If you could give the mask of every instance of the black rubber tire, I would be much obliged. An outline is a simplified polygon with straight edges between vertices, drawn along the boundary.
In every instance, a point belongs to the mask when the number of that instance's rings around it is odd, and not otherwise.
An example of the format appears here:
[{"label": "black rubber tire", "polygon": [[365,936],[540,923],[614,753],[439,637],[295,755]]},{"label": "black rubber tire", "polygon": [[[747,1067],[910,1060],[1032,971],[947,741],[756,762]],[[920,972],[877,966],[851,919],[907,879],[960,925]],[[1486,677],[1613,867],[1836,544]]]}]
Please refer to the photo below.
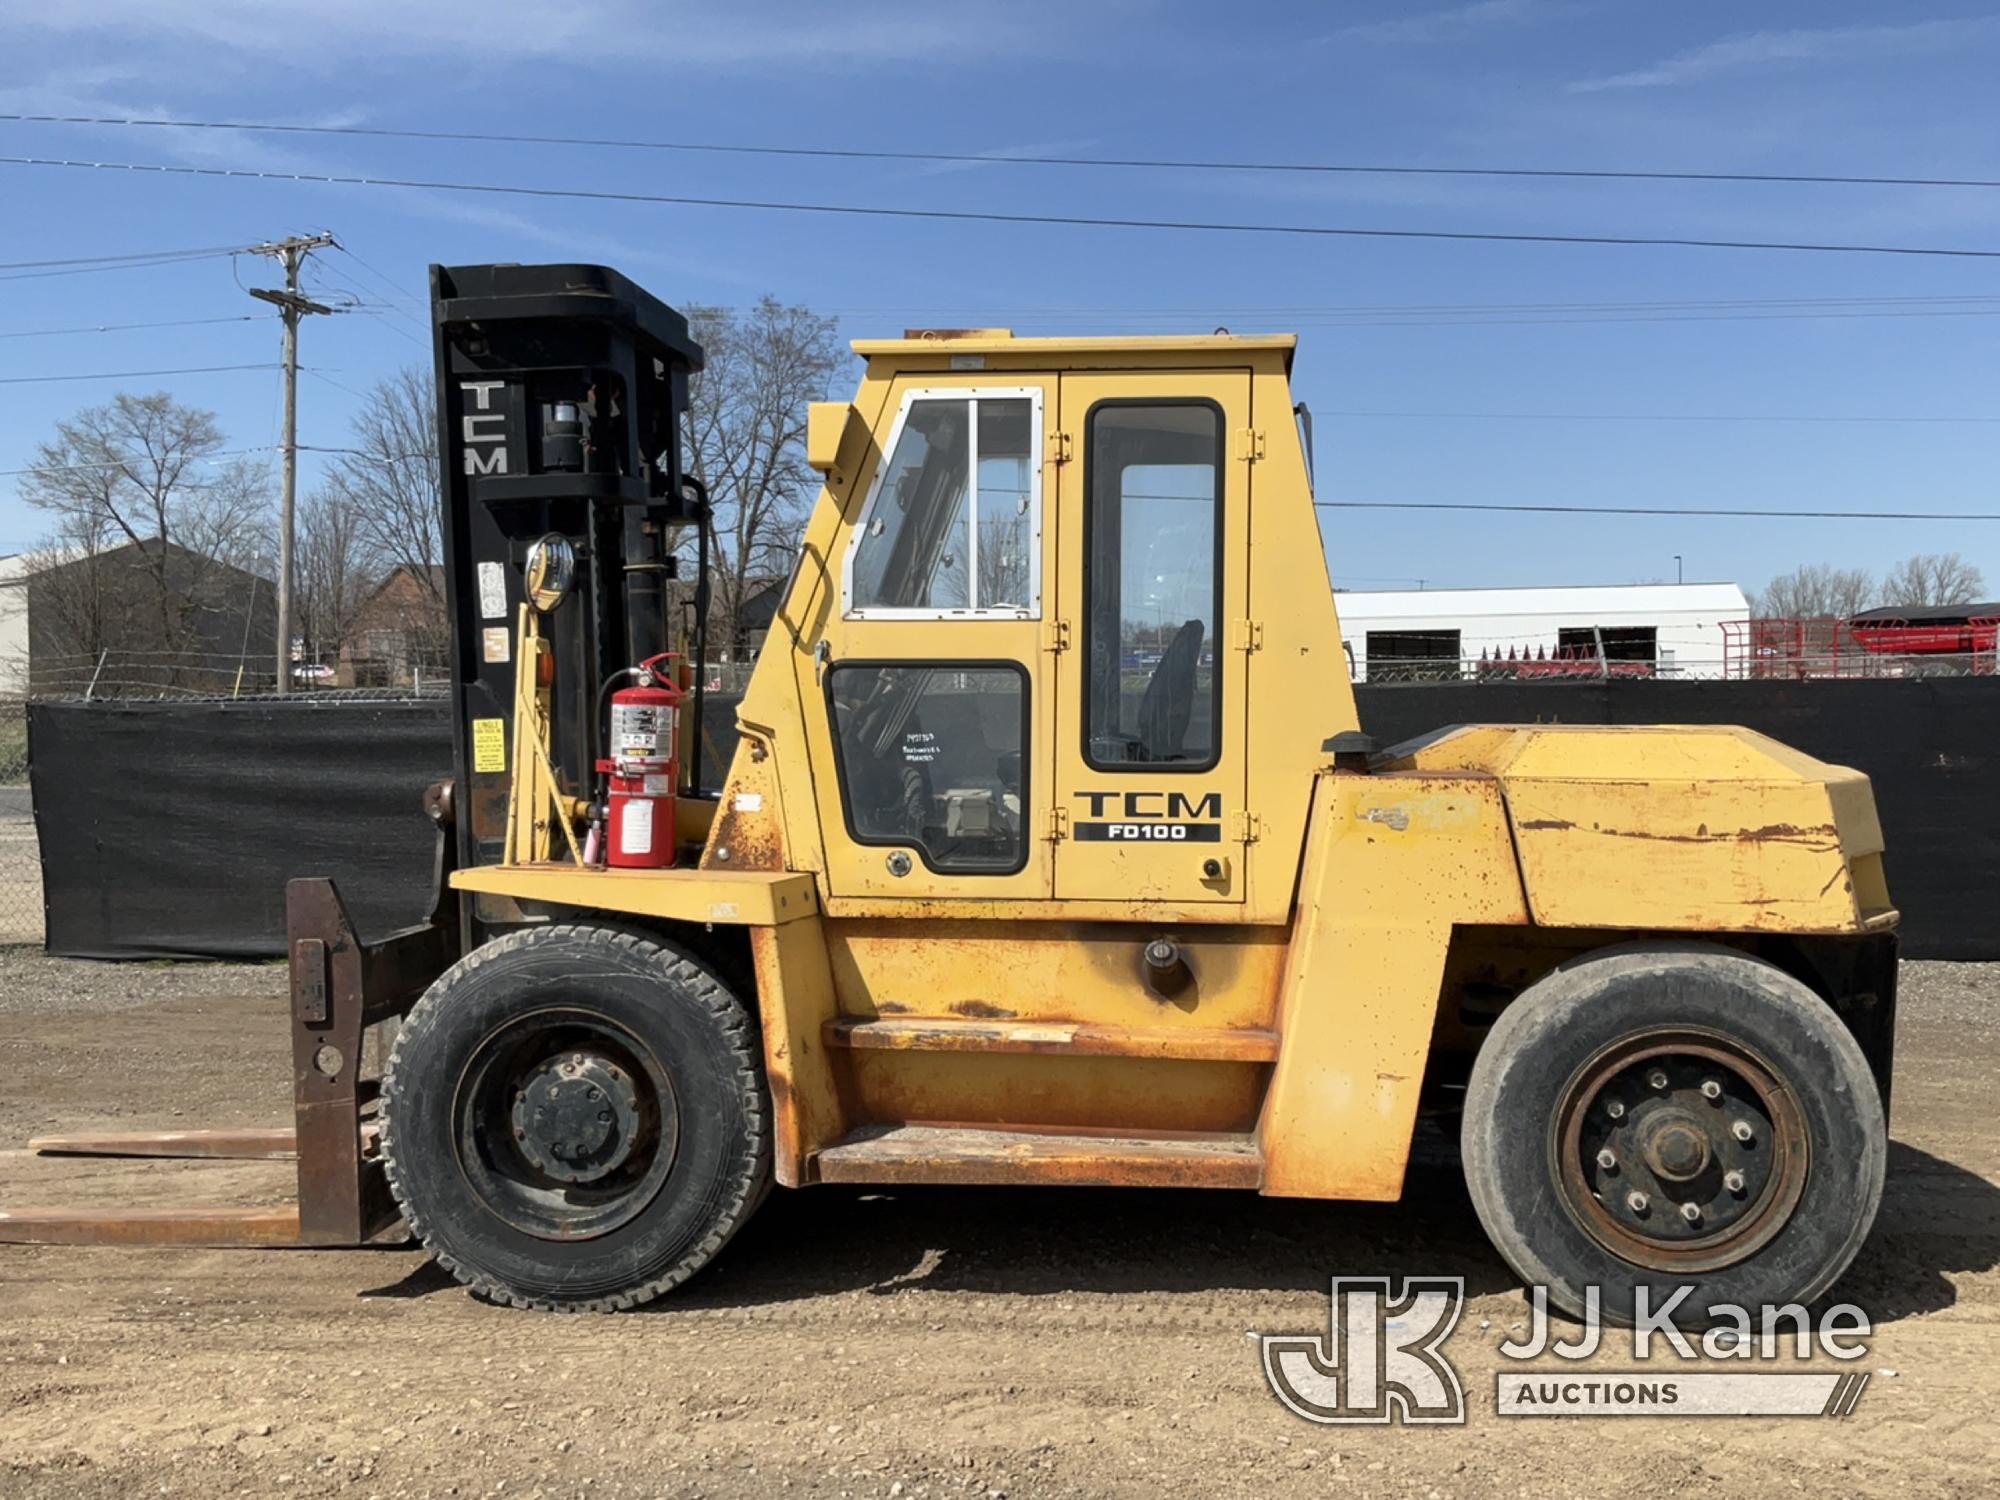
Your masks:
[{"label": "black rubber tire", "polygon": [[[638,1306],[681,1284],[715,1256],[761,1202],[770,1182],[770,1108],[756,1029],[748,1010],[705,965],[659,935],[612,925],[575,924],[523,930],[494,940],[469,954],[432,985],[401,1026],[383,1076],[381,1149],[390,1185],[412,1231],[457,1279],[489,1299],[519,1307],[558,1311],[617,1311]],[[461,1168],[455,1146],[458,1079],[484,1039],[508,1022],[553,1004],[599,1013],[645,1044],[666,1069],[678,1104],[678,1140],[661,1189],[630,1221],[594,1238],[564,1241],[526,1233],[487,1208]]]},{"label": "black rubber tire", "polygon": [[[1461,1142],[1466,1183],[1484,1229],[1504,1260],[1530,1285],[1546,1285],[1552,1305],[1581,1317],[1588,1285],[1600,1287],[1602,1316],[1620,1325],[1633,1322],[1638,1286],[1647,1284],[1654,1313],[1683,1284],[1694,1287],[1672,1316],[1681,1327],[1707,1327],[1713,1307],[1812,1302],[1830,1288],[1855,1257],[1876,1216],[1886,1175],[1887,1135],[1878,1093],[1864,1054],[1832,1009],[1806,986],[1770,964],[1720,946],[1697,943],[1653,943],[1600,951],[1563,964],[1500,1013],[1475,1062],[1466,1096]],[[1772,1240],[1733,1265],[1698,1273],[1644,1269],[1606,1249],[1575,1222],[1557,1183],[1553,1134],[1560,1093],[1579,1068],[1604,1048],[1639,1031],[1694,1026],[1738,1040],[1760,1055],[1794,1093],[1807,1127],[1809,1159],[1802,1197]]]}]

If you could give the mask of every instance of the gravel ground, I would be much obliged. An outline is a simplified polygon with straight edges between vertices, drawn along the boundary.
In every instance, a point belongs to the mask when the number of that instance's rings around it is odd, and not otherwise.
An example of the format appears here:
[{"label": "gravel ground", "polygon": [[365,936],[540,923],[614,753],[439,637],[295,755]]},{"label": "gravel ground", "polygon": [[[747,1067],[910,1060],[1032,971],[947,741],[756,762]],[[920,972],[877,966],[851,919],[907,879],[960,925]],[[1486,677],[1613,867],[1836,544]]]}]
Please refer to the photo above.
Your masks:
[{"label": "gravel ground", "polygon": [[[95,1500],[144,1495],[608,1496],[1043,1497],[1345,1493],[1413,1497],[1840,1494],[1882,1497],[1991,1495],[1995,1395],[2000,1393],[2000,1142],[1989,1097],[2000,1070],[2000,965],[1906,964],[1890,1186],[1878,1227],[1839,1291],[1876,1319],[1865,1398],[1845,1421],[1514,1421],[1492,1412],[1496,1343],[1523,1322],[1521,1289],[1483,1241],[1449,1159],[1425,1157],[1399,1205],[1328,1205],[1219,1193],[824,1188],[776,1193],[713,1268],[643,1314],[555,1319],[479,1304],[406,1245],[323,1252],[0,1250],[0,1496]],[[290,1094],[281,967],[83,965],[0,951],[0,1148],[53,1124],[276,1124]],[[1329,1275],[1417,1272],[1465,1277],[1470,1301],[1448,1351],[1464,1375],[1472,1410],[1463,1428],[1314,1428],[1282,1412],[1262,1382],[1251,1332],[1325,1329]],[[283,1164],[76,1163],[0,1151],[0,1199],[89,1203],[257,1202],[285,1192]]]}]

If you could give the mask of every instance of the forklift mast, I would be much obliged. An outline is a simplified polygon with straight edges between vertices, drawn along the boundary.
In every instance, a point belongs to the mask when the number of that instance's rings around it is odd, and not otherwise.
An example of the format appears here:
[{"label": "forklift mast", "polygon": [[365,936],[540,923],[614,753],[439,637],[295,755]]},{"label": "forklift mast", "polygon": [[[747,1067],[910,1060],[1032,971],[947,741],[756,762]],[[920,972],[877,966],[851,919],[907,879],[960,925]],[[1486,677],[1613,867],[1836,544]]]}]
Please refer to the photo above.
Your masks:
[{"label": "forklift mast", "polygon": [[[574,607],[552,617],[551,764],[565,793],[588,800],[600,749],[600,690],[613,675],[670,649],[670,581],[677,577],[676,549],[687,527],[697,528],[696,654],[705,613],[708,508],[699,483],[683,473],[680,444],[690,375],[704,364],[684,317],[615,271],[587,264],[431,267],[446,597],[450,620],[458,867],[469,868],[501,861],[514,771],[515,622],[522,600],[522,565],[530,544],[551,534],[566,539],[575,556]],[[463,938],[476,942],[479,924],[468,911]]]}]

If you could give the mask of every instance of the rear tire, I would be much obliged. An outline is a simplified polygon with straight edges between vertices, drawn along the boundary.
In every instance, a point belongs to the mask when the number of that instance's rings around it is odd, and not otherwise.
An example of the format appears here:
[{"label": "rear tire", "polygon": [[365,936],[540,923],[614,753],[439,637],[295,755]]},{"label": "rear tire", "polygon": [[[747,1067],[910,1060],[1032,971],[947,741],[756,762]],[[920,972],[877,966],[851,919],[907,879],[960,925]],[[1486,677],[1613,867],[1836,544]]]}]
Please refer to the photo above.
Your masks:
[{"label": "rear tire", "polygon": [[1587,1287],[1599,1286],[1603,1317],[1630,1324],[1641,1285],[1656,1313],[1681,1286],[1693,1287],[1672,1316],[1683,1327],[1711,1324],[1713,1307],[1811,1302],[1829,1289],[1854,1258],[1874,1220],[1884,1185],[1887,1143],[1883,1112],[1865,1056],[1832,1009],[1802,983],[1765,962],[1719,947],[1688,942],[1608,950],[1559,966],[1500,1014],[1476,1059],[1466,1096],[1461,1145],[1467,1185],[1483,1226],[1505,1260],[1528,1283],[1548,1286],[1551,1303],[1581,1317]]},{"label": "rear tire", "polygon": [[651,934],[615,926],[577,924],[523,930],[488,943],[459,962],[432,986],[401,1026],[384,1074],[381,1148],[390,1186],[413,1232],[452,1274],[486,1298],[520,1307],[561,1311],[612,1311],[635,1307],[679,1285],[717,1254],[760,1202],[770,1181],[770,1111],[755,1029],[745,1005],[690,953]]}]

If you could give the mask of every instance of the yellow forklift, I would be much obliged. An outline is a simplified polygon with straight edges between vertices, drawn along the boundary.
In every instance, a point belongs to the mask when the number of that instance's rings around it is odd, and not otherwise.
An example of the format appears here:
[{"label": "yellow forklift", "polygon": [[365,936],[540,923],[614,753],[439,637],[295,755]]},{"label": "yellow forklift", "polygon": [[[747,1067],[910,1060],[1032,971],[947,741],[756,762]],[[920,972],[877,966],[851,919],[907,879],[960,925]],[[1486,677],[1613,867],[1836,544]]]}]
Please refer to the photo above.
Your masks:
[{"label": "yellow forklift", "polygon": [[[428,798],[440,828],[440,905],[427,926],[364,945],[324,879],[290,888],[295,1131],[53,1140],[56,1149],[298,1155],[297,1207],[98,1216],[44,1210],[0,1214],[0,1238],[41,1242],[356,1243],[401,1219],[461,1281],[493,1300],[552,1311],[626,1309],[674,1288],[716,1255],[776,1183],[944,1183],[1199,1187],[1329,1199],[1397,1199],[1420,1110],[1458,1116],[1472,1202],[1508,1264],[1572,1311],[1598,1286],[1612,1318],[1692,1284],[1680,1311],[1813,1299],[1842,1274],[1871,1225],[1883,1186],[1897,958],[1869,783],[1741,728],[1460,725],[1384,749],[1358,726],[1282,336],[1015,338],[1004,330],[932,330],[854,344],[865,365],[855,399],[812,407],[805,457],[825,480],[735,720],[734,752],[720,787],[701,784],[706,647],[668,639],[675,599],[707,604],[708,499],[679,453],[688,377],[703,360],[680,316],[613,271],[585,265],[432,269],[454,658],[456,778]],[[397,1021],[379,1081],[360,1077],[366,1027]]]}]

